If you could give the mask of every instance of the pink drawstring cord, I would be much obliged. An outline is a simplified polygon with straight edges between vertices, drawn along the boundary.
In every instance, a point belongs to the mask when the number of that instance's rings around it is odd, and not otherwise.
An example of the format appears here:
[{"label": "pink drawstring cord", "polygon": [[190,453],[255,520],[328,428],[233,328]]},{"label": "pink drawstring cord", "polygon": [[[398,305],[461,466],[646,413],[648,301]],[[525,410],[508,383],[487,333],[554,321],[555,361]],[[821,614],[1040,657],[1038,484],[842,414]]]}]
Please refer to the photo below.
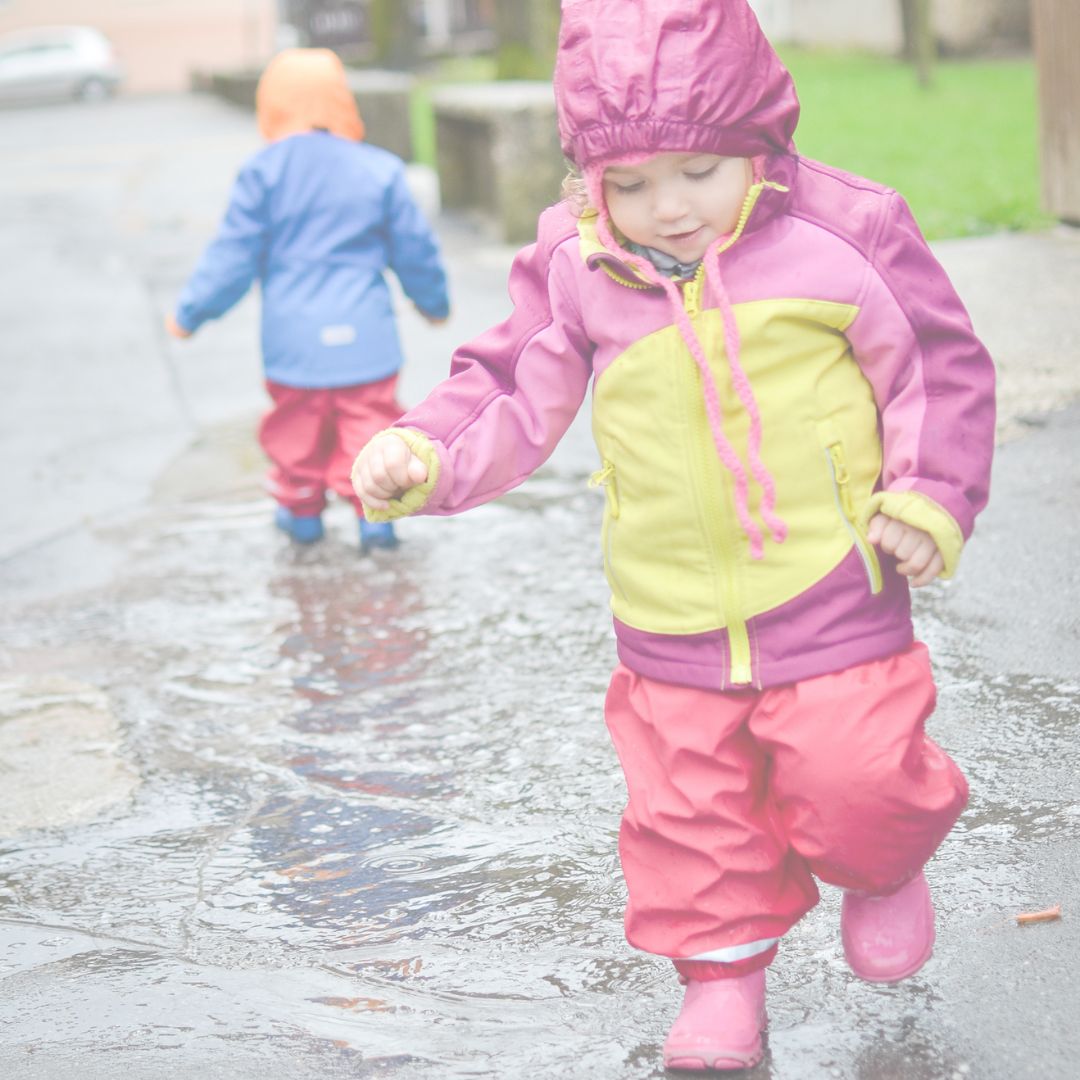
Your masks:
[{"label": "pink drawstring cord", "polygon": [[707,277],[717,295],[724,326],[726,353],[734,387],[750,418],[750,431],[748,445],[748,457],[750,469],[762,492],[760,512],[771,533],[774,542],[781,543],[786,539],[787,526],[775,513],[776,490],[773,478],[761,459],[760,453],[763,429],[760,414],[752,388],[741,362],[740,338],[733,310],[720,272],[719,257],[722,240],[718,239],[711,244],[705,255]]},{"label": "pink drawstring cord", "polygon": [[[597,233],[604,247],[623,261],[639,270],[648,281],[661,287],[669,298],[679,330],[701,374],[705,409],[715,447],[722,463],[734,480],[736,515],[749,543],[751,557],[758,561],[764,557],[763,535],[750,514],[747,472],[723,430],[723,414],[718,390],[702,344],[685,309],[682,296],[674,281],[659,273],[651,262],[622,248],[612,234],[603,195],[603,168],[594,166],[584,171],[592,205],[597,207]],[[762,491],[760,511],[775,543],[782,543],[786,537],[786,525],[775,513],[775,482],[760,458],[762,431],[760,414],[749,380],[740,362],[740,341],[736,321],[719,271],[719,249],[723,239],[717,239],[706,253],[705,275],[717,293],[724,327],[725,349],[734,387],[750,419],[748,458],[751,472]]]}]

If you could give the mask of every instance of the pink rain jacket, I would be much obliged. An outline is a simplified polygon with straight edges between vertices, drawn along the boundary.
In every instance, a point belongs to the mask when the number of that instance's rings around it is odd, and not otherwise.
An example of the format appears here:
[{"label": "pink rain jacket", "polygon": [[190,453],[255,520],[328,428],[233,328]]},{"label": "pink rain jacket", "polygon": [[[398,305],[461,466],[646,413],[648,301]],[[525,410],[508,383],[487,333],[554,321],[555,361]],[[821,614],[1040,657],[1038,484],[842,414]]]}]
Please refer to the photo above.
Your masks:
[{"label": "pink rain jacket", "polygon": [[[509,277],[514,311],[504,323],[457,350],[448,378],[394,428],[430,463],[430,477],[380,516],[457,513],[502,495],[542,465],[567,429],[592,383],[593,428],[599,454],[594,480],[607,494],[601,540],[621,661],[650,678],[713,689],[772,686],[897,653],[912,641],[908,583],[866,540],[867,520],[878,510],[932,533],[951,574],[987,496],[994,429],[993,368],[946,276],[929,250],[903,200],[892,190],[799,156],[791,140],[800,110],[792,82],[742,0],[578,0],[565,3],[555,84],[563,149],[587,174],[607,161],[666,150],[755,157],[760,167],[736,233],[719,244],[718,279],[702,270],[676,294],[700,343],[719,399],[723,437],[744,463],[751,459],[752,428],[760,430],[759,460],[775,488],[774,513],[786,526],[781,542],[763,526],[763,557],[752,557],[750,539],[737,511],[735,476],[717,453],[716,429],[705,409],[703,373],[692,357],[669,296],[602,241],[595,212],[577,216],[563,203],[542,214],[537,242],[519,253]],[[761,523],[764,487],[752,480],[741,509]],[[732,377],[744,370],[758,418],[753,418]]]}]

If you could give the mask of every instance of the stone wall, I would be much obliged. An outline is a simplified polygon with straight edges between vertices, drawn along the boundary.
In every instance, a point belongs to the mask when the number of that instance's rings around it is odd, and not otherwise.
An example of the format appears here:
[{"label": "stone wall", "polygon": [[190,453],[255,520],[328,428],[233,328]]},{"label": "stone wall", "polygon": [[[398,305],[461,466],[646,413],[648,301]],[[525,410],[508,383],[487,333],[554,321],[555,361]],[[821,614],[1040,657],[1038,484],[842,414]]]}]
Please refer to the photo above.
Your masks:
[{"label": "stone wall", "polygon": [[437,167],[442,189],[442,204],[449,209],[480,211],[493,224],[498,239],[513,243],[535,240],[538,213],[559,200],[561,183],[567,171],[559,145],[552,88],[550,82],[508,81],[440,88],[432,96],[437,138]]}]

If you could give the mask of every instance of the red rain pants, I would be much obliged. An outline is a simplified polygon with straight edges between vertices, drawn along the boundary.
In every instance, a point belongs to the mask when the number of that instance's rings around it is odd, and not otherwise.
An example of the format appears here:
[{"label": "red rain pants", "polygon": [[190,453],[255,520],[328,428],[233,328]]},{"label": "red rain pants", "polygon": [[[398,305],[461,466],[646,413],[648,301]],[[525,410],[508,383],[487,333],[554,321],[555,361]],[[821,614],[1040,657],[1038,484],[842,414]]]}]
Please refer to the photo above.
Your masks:
[{"label": "red rain pants", "polygon": [[382,380],[367,384],[327,389],[299,389],[269,381],[265,382],[273,403],[259,425],[259,442],[272,464],[267,476],[267,489],[277,502],[297,515],[317,515],[325,508],[327,489],[352,503],[358,515],[362,511],[350,481],[351,468],[358,453],[372,436],[389,426],[404,413],[395,396],[397,375]]},{"label": "red rain pants", "polygon": [[775,946],[730,964],[692,958],[779,938],[820,899],[815,879],[875,895],[892,892],[921,870],[953,825],[967,800],[967,783],[955,764],[923,731],[936,701],[927,648],[917,642],[898,655],[764,691],[714,692],[649,680],[620,665],[613,675],[606,701],[606,720],[625,774],[629,796],[620,831],[619,851],[629,896],[625,919],[627,938],[636,948],[675,959],[682,975],[702,979],[744,974],[773,960]]}]

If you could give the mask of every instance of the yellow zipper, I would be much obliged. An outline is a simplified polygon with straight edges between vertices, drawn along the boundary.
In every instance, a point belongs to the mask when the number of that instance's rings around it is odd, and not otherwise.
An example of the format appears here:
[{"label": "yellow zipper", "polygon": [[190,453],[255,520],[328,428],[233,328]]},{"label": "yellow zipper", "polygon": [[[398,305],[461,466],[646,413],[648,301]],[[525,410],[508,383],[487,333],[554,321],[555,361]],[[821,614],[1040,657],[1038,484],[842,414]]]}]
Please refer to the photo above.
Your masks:
[{"label": "yellow zipper", "polygon": [[789,190],[786,186],[770,181],[761,181],[749,188],[735,227],[731,234],[718,250],[718,254],[725,252],[741,237],[756,204],[765,189],[770,188],[785,192]]},{"label": "yellow zipper", "polygon": [[643,282],[629,280],[611,267],[606,260],[601,260],[600,265],[603,271],[611,278],[618,283],[628,288],[639,290],[646,290],[657,287],[653,285]]},{"label": "yellow zipper", "polygon": [[688,315],[692,321],[700,312],[705,270],[703,261],[697,268],[693,277],[685,282],[683,289],[683,304]]},{"label": "yellow zipper", "polygon": [[[710,500],[714,505],[714,516],[717,523],[716,533],[720,539],[725,616],[730,654],[730,683],[737,686],[750,685],[753,681],[752,653],[747,624],[737,602],[739,593],[736,560],[741,532],[737,535],[733,528],[725,527],[725,522],[732,520],[715,509],[715,496]],[[770,181],[761,181],[751,187],[744,202],[739,218],[731,235],[718,250],[718,255],[727,251],[741,236],[761,194],[767,187],[787,192],[786,186]],[[691,319],[699,312],[705,264],[701,263],[694,278],[684,290],[684,303]],[[703,445],[712,446],[711,431],[705,430]],[[699,412],[704,419],[704,426],[708,428],[707,416]]]},{"label": "yellow zipper", "polygon": [[607,507],[602,533],[602,545],[609,579],[613,587],[621,596],[624,601],[629,603],[629,598],[615,569],[612,553],[614,522],[620,517],[620,507],[615,479],[615,467],[609,460],[603,459],[601,469],[593,473],[589,480],[589,487],[604,487]]},{"label": "yellow zipper", "polygon": [[[708,535],[713,538],[719,550],[719,562],[722,578],[720,599],[728,636],[730,659],[729,681],[733,685],[749,685],[753,682],[752,657],[747,625],[737,602],[739,593],[736,565],[738,538],[727,523],[730,519],[720,504],[720,486],[707,484],[703,493],[711,529]],[[707,476],[715,458],[712,436],[704,410],[694,409],[693,413],[698,429],[696,440],[702,455],[702,473]],[[701,264],[693,277],[684,286],[683,295],[684,308],[692,321],[699,315],[704,279],[704,264]]]},{"label": "yellow zipper", "polygon": [[850,477],[841,443],[833,442],[826,449],[826,456],[834,483],[834,489],[839,507],[855,546],[863,563],[873,596],[880,593],[883,585],[879,562],[872,547],[863,535],[858,523],[859,518],[855,507],[850,485]]}]

